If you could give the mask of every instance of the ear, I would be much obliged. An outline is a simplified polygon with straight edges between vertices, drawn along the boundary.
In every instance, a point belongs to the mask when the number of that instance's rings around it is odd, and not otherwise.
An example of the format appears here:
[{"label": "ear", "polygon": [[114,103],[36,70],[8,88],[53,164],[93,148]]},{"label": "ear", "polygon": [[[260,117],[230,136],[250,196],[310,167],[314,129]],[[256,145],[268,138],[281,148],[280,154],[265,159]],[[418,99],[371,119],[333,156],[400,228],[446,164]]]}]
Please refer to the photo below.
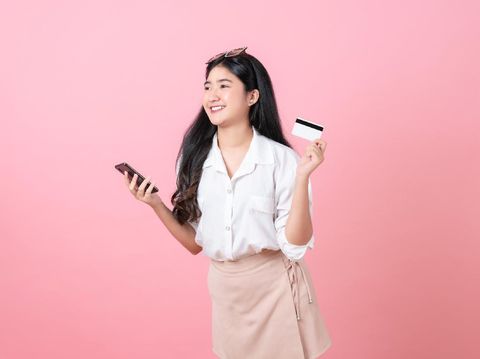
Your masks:
[{"label": "ear", "polygon": [[249,92],[248,99],[248,105],[251,106],[255,104],[258,101],[260,93],[259,93],[258,89],[254,89]]}]

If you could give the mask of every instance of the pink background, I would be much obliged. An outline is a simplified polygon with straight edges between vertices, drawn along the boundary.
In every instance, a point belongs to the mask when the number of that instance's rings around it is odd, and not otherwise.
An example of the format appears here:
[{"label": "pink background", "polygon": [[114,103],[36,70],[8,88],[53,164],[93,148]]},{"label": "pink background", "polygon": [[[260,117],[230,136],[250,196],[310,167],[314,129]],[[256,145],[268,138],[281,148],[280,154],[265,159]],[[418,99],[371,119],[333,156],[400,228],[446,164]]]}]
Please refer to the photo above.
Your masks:
[{"label": "pink background", "polygon": [[325,359],[479,358],[478,337],[480,328],[479,199],[480,34],[478,1],[297,1],[281,4],[275,1],[212,2],[156,1],[4,1],[0,7],[0,152],[2,156],[0,258],[0,359],[212,358],[210,335],[210,301],[206,285],[208,257],[190,255],[169,233],[151,209],[131,196],[114,165],[125,160],[158,183],[160,195],[168,204],[175,187],[174,161],[184,132],[201,106],[205,60],[222,50],[245,45],[263,62],[272,77],[285,133],[299,153],[308,143],[289,134],[296,115],[325,125],[326,160],[311,176],[314,194],[316,247],[305,256],[333,342]]}]

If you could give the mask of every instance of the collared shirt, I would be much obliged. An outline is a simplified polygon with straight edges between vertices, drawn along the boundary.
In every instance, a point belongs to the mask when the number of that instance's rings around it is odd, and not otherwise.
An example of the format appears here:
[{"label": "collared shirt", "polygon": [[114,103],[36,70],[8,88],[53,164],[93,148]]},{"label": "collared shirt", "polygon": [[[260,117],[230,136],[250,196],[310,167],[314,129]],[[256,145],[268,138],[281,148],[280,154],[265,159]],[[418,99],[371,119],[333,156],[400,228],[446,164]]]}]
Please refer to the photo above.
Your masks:
[{"label": "collared shirt", "polygon": [[[229,177],[217,140],[218,131],[213,136],[211,149],[203,164],[202,173],[197,192],[197,200],[202,214],[197,222],[189,222],[196,231],[195,242],[203,248],[202,253],[215,260],[224,261],[236,260],[259,252],[263,249],[281,250],[291,260],[298,261],[305,255],[307,248],[314,248],[314,235],[306,245],[295,245],[289,242],[285,234],[285,229],[293,196],[297,164],[301,157],[291,148],[262,135],[252,125],[253,137],[241,164],[232,177]],[[309,212],[313,219],[312,194],[311,183],[308,179]]]}]

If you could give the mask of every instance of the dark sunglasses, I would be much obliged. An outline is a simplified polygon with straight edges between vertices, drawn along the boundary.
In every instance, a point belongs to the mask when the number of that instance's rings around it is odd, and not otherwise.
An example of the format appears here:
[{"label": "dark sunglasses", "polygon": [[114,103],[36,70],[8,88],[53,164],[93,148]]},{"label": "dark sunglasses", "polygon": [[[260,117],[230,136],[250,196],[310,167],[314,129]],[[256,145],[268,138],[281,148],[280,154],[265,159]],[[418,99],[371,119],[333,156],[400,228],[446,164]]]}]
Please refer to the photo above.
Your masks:
[{"label": "dark sunglasses", "polygon": [[248,48],[246,47],[241,47],[243,48],[238,48],[224,52],[218,54],[209,59],[206,63],[207,64],[208,64],[222,57],[233,57],[238,55],[245,51]]}]

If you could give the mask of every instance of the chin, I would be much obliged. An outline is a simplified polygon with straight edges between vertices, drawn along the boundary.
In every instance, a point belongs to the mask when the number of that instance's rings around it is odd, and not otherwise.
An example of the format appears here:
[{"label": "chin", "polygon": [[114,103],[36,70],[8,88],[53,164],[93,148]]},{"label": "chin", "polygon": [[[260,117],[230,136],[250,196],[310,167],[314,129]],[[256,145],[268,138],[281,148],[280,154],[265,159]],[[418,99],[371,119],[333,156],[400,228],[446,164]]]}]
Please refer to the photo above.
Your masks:
[{"label": "chin", "polygon": [[212,125],[218,126],[224,124],[226,124],[224,123],[228,121],[224,119],[220,119],[210,118],[210,121]]}]

